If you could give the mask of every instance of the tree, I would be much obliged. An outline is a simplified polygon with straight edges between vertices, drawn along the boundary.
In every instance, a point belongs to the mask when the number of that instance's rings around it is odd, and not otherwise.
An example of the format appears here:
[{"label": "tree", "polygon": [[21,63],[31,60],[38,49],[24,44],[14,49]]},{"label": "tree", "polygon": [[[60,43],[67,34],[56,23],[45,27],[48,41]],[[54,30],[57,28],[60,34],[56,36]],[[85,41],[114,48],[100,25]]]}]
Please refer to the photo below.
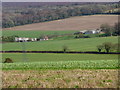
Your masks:
[{"label": "tree", "polygon": [[115,22],[114,29],[115,30],[114,33],[116,35],[120,35],[120,22],[116,23]]},{"label": "tree", "polygon": [[68,50],[68,46],[64,45],[63,47],[63,51],[66,52]]},{"label": "tree", "polygon": [[103,46],[103,45],[98,45],[97,48],[100,54],[101,50],[102,52]]},{"label": "tree", "polygon": [[103,46],[103,47],[107,53],[109,53],[111,49],[112,51],[113,47],[113,44],[110,42],[106,42],[102,44]]},{"label": "tree", "polygon": [[102,31],[106,33],[108,36],[112,36],[113,32],[114,32],[114,28],[111,26],[107,24],[102,24],[100,27]]}]

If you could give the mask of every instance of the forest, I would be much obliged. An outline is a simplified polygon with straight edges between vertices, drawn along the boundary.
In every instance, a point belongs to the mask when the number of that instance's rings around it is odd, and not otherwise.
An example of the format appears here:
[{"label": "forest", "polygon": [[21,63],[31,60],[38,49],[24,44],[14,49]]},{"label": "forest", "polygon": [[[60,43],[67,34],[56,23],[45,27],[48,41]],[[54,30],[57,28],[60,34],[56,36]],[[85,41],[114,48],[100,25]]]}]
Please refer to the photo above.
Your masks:
[{"label": "forest", "polygon": [[111,3],[75,3],[77,2],[69,3],[59,3],[55,2],[47,3],[36,3],[38,2],[31,3],[15,2],[5,2],[3,3],[2,20],[2,26],[3,28],[7,28],[17,26],[28,24],[43,22],[50,21],[54,20],[63,19],[75,16],[91,15],[98,14],[119,14],[118,10],[119,6],[118,3],[113,2]]}]

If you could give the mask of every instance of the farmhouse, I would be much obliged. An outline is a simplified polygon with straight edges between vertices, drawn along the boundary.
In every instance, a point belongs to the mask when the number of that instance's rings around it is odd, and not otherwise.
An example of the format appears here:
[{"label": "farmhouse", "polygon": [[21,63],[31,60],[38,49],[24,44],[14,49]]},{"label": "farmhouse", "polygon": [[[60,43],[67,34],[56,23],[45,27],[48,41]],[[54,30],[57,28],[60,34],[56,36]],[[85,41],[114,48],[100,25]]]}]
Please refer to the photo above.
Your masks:
[{"label": "farmhouse", "polygon": [[15,42],[24,42],[33,41],[37,41],[37,38],[31,38],[19,37],[15,37]]},{"label": "farmhouse", "polygon": [[31,42],[38,41],[49,40],[47,36],[46,35],[43,39],[35,38],[31,38],[19,37],[15,37],[15,42]]},{"label": "farmhouse", "polygon": [[73,33],[76,35],[77,34],[94,34],[103,33],[100,29],[96,29],[94,30],[85,30]]}]

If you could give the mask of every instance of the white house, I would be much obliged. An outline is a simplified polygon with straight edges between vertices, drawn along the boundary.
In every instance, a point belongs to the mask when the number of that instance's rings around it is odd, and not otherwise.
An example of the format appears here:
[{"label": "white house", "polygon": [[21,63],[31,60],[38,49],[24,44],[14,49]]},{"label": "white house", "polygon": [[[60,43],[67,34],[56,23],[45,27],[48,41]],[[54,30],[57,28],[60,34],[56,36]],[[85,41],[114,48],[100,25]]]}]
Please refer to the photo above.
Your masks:
[{"label": "white house", "polygon": [[37,41],[37,38],[31,38],[19,37],[15,37],[15,42],[24,42],[33,41]]},{"label": "white house", "polygon": [[92,30],[84,30],[79,32],[73,33],[76,34],[97,34],[103,32],[99,29],[96,29]]},{"label": "white house", "polygon": [[38,41],[49,40],[47,36],[46,35],[43,39],[31,38],[19,37],[15,37],[15,42],[28,42],[33,41],[31,42]]}]

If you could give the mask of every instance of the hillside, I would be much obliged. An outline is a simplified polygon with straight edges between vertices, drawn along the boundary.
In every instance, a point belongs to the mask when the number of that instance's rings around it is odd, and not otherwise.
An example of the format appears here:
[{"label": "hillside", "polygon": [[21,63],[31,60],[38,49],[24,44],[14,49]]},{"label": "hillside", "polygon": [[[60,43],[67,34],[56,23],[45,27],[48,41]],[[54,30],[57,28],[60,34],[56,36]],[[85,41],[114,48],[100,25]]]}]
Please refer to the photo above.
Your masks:
[{"label": "hillside", "polygon": [[[68,47],[70,51],[97,51],[97,50],[96,46],[100,45],[105,42],[119,43],[118,42],[118,37],[99,37],[95,38],[90,38],[78,39],[62,40],[52,40],[37,42],[26,42],[25,44],[26,50],[31,51],[59,51],[63,50],[63,47],[64,45]],[[20,50],[23,50],[23,46],[22,48],[23,43],[20,43],[17,42],[13,43],[4,43],[2,46],[2,50],[5,51],[10,51],[14,50],[14,51],[18,50],[22,51]]]},{"label": "hillside", "polygon": [[25,25],[13,27],[11,28],[6,28],[2,30],[48,30],[46,31],[50,30],[54,31],[55,30],[63,30],[61,31],[68,30],[82,30],[89,29],[87,30],[91,29],[95,29],[99,28],[101,24],[103,24],[107,23],[111,25],[114,25],[115,22],[118,22],[118,15],[94,15],[90,16],[78,16],[65,19],[50,21],[48,22],[38,23]]}]

